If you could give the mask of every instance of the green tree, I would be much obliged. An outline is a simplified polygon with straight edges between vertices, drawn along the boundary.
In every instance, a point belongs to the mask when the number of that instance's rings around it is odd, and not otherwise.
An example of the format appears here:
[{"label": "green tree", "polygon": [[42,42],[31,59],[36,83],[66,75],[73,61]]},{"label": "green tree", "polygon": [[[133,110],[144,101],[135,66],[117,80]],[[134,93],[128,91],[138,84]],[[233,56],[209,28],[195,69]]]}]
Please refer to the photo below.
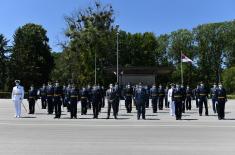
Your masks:
[{"label": "green tree", "polygon": [[7,66],[9,57],[8,56],[9,52],[9,48],[7,47],[8,41],[4,36],[3,34],[0,34],[0,71],[1,69],[0,76],[0,90],[4,90],[4,87],[6,83],[7,79],[7,68],[8,70]]},{"label": "green tree", "polygon": [[172,65],[169,60],[168,56],[169,52],[169,42],[170,36],[166,34],[162,35],[159,35],[161,36],[157,37],[158,46],[155,51],[155,61],[157,66],[170,66]]},{"label": "green tree", "polygon": [[199,70],[201,74],[201,79],[205,79],[207,83],[214,81],[215,82],[219,82],[221,78],[220,78],[222,70],[222,67],[224,63],[226,56],[226,51],[228,43],[228,39],[227,38],[229,30],[228,24],[226,22],[224,23],[216,23],[201,25],[194,29],[195,41],[197,45],[197,49],[199,53],[198,56],[198,60]]},{"label": "green tree", "polygon": [[38,86],[47,81],[48,81],[50,73],[53,67],[54,61],[53,63],[53,58],[51,55],[50,48],[48,44],[49,39],[48,38],[46,34],[46,30],[40,25],[29,23],[17,29],[13,37],[14,38],[12,54],[11,55],[11,69],[10,67],[11,77],[13,78],[11,82],[15,79],[20,79],[26,88],[28,88],[30,84],[34,84]]},{"label": "green tree", "polygon": [[108,5],[101,5],[101,3],[96,2],[95,5],[78,12],[74,12],[74,14],[65,18],[66,22],[68,26],[65,33],[69,40],[68,44],[64,46],[63,55],[67,58],[63,60],[68,66],[70,74],[67,74],[66,79],[71,79],[77,82],[81,85],[84,85],[88,83],[94,83],[95,75],[95,58],[96,56],[97,74],[97,83],[102,83],[106,82],[104,69],[108,65],[113,66],[115,63],[115,41],[117,31],[113,24],[114,20],[112,6]]},{"label": "green tree", "polygon": [[235,90],[235,67],[230,67],[232,68],[229,68],[225,70],[224,70],[222,75],[223,83],[228,92],[231,93],[233,92],[234,94]]},{"label": "green tree", "polygon": [[[176,69],[172,76],[173,80],[173,81],[177,81],[180,82],[181,76],[181,53],[185,54],[187,56],[193,60],[194,60],[197,53],[195,51],[194,38],[192,32],[188,30],[184,29],[180,29],[180,30],[172,32],[170,36],[170,38],[168,58],[171,63],[175,65]],[[192,64],[184,63],[182,65],[183,70],[184,84],[190,84],[193,78],[193,66]]]}]

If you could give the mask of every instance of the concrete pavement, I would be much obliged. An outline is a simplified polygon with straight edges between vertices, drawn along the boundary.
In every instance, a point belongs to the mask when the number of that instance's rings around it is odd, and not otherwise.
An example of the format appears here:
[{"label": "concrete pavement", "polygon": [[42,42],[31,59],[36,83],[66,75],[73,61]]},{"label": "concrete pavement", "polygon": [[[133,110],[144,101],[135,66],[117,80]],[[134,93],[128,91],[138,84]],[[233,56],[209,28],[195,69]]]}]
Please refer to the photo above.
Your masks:
[{"label": "concrete pavement", "polygon": [[[106,121],[107,109],[103,109],[98,119],[92,119],[92,111],[88,110],[88,115],[84,116],[80,116],[80,105],[78,111],[80,119],[69,119],[68,113],[64,111],[61,119],[53,119],[54,115],[47,115],[46,110],[39,109],[36,105],[36,115],[27,115],[22,107],[23,117],[19,119],[14,118],[14,109],[11,100],[0,99],[0,154],[6,155],[10,154],[25,155],[45,155],[49,154],[62,155],[67,154],[110,155],[151,155],[155,154],[162,155],[180,155],[184,154],[191,155],[216,155],[218,154],[235,155],[235,100],[230,100],[226,105],[226,120],[218,120],[216,115],[212,114],[212,106],[209,107],[209,116],[198,116],[198,109],[196,109],[194,103],[192,111],[186,112],[183,116],[183,120],[177,122],[174,117],[169,116],[169,109],[165,109],[154,115],[151,108],[147,109],[146,116],[147,120],[136,120],[136,113],[135,108],[132,114],[127,114],[124,106],[124,102],[121,103],[121,109],[119,113],[118,120],[112,119]],[[23,103],[28,107],[27,100]]]}]

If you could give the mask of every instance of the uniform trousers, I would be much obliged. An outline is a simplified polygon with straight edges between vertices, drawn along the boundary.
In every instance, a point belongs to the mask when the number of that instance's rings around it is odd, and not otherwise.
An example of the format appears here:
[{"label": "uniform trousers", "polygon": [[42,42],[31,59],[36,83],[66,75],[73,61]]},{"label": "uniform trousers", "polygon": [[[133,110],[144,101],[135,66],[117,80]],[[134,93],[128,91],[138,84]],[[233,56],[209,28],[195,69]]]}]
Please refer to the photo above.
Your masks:
[{"label": "uniform trousers", "polygon": [[16,117],[20,117],[21,115],[21,105],[22,101],[20,100],[13,100],[13,101],[15,108]]},{"label": "uniform trousers", "polygon": [[199,115],[202,115],[203,109],[203,104],[205,107],[205,115],[208,115],[208,106],[207,99],[205,98],[200,98],[199,103]]},{"label": "uniform trousers", "polygon": [[125,101],[125,105],[127,112],[127,113],[131,113],[132,109],[132,97],[128,96],[127,95]]}]

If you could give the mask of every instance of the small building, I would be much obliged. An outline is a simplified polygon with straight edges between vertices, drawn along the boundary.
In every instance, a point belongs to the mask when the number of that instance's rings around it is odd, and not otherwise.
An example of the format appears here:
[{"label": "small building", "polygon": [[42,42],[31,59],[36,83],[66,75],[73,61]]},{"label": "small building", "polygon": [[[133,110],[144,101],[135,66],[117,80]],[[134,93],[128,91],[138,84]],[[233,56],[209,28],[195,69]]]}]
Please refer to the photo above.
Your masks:
[{"label": "small building", "polygon": [[[154,83],[159,84],[159,81],[163,81],[168,82],[167,79],[172,72],[173,72],[173,68],[171,67],[167,67],[161,66],[163,67],[120,67],[119,70],[119,82],[121,85],[125,85],[128,83],[134,84],[138,84],[139,82],[143,82],[144,85],[151,85]],[[111,74],[117,73],[116,72],[116,68],[109,68],[105,70]]]}]

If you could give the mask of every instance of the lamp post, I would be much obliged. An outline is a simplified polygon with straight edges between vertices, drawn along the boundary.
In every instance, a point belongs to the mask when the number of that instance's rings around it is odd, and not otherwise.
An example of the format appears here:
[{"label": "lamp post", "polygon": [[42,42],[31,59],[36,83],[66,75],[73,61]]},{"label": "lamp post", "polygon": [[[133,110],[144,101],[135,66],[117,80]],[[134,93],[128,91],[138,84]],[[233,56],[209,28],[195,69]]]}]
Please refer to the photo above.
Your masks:
[{"label": "lamp post", "polygon": [[117,83],[119,83],[119,48],[118,44],[119,46],[118,40],[119,42],[118,38],[119,40],[118,35],[119,37],[119,25],[116,25],[116,31],[117,29],[116,38],[116,46],[117,50],[116,48],[117,52],[117,69],[116,73],[117,79]]},{"label": "lamp post", "polygon": [[96,50],[95,53],[95,84],[96,86],[97,74],[96,72],[97,72],[96,59]]}]

